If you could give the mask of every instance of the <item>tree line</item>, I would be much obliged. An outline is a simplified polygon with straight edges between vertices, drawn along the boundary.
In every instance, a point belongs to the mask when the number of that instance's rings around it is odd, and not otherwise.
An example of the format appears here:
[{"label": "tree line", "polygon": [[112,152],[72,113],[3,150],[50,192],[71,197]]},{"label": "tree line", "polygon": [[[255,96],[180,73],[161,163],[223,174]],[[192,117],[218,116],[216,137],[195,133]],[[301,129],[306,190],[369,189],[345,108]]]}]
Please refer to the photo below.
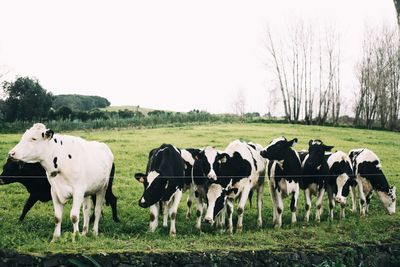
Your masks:
[{"label": "tree line", "polygon": [[[299,21],[296,25],[289,29],[287,36],[267,29],[265,42],[268,58],[269,71],[273,74],[276,87],[269,90],[271,94],[279,92],[281,105],[287,121],[294,123],[302,122],[321,125],[330,124],[338,126],[344,103],[341,67],[342,61],[340,47],[340,37],[333,29],[327,28],[316,30],[312,25]],[[367,30],[364,39],[361,58],[354,74],[357,78],[356,97],[352,104],[353,114],[352,125],[357,126],[395,130],[399,130],[400,90],[399,86],[400,72],[400,46],[398,30],[385,27],[377,31]]]}]

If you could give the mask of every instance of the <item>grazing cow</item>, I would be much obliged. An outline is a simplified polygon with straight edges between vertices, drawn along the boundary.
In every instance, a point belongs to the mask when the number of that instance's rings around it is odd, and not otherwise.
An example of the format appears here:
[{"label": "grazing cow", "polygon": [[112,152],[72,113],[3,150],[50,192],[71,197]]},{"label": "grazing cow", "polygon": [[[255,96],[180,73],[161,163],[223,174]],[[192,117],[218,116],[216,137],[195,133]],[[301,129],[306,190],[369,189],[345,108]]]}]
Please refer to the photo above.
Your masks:
[{"label": "grazing cow", "polygon": [[329,204],[329,212],[331,220],[333,220],[333,209],[335,205],[335,200],[340,206],[341,210],[340,215],[340,219],[345,218],[345,211],[346,199],[350,192],[352,199],[352,211],[354,212],[356,208],[355,205],[355,187],[357,184],[353,172],[352,164],[350,159],[347,154],[341,151],[338,151],[328,156],[327,162],[329,167],[329,176],[326,182],[326,190],[328,194]]},{"label": "grazing cow", "polygon": [[[18,220],[23,222],[25,216],[37,201],[46,202],[51,201],[51,188],[44,169],[39,163],[27,163],[8,160],[3,167],[3,171],[0,177],[0,185],[8,184],[17,182],[22,184],[30,194],[26,202],[21,215]],[[115,169],[114,164],[110,175],[110,179],[105,196],[106,204],[111,206],[113,219],[116,223],[120,221],[117,214],[117,199],[112,192],[112,187]],[[95,202],[95,196],[92,196],[93,201]]]},{"label": "grazing cow", "polygon": [[146,208],[150,207],[150,220],[149,231],[154,232],[158,225],[158,217],[160,209],[163,208],[164,219],[163,222],[163,226],[167,228],[168,220],[168,214],[171,221],[170,232],[171,237],[176,235],[176,229],[175,224],[178,206],[182,196],[182,193],[185,181],[185,165],[179,150],[175,147],[169,144],[164,144],[157,148],[152,150],[149,154],[149,158],[146,170],[146,174],[140,173],[135,173],[135,178],[144,185],[144,192],[142,196],[139,200],[139,207]]},{"label": "grazing cow", "polygon": [[301,162],[298,153],[292,148],[297,142],[297,137],[290,141],[288,141],[284,136],[273,140],[264,150],[260,152],[261,156],[269,160],[268,165],[268,175],[273,208],[273,222],[276,228],[280,228],[282,224],[283,202],[283,198],[287,197],[291,195],[291,200],[290,207],[292,214],[292,224],[296,223],[297,220],[296,215],[299,192],[299,178],[301,175]]},{"label": "grazing cow", "polygon": [[188,149],[181,149],[181,156],[185,163],[185,178],[184,187],[183,191],[189,190],[189,195],[187,201],[187,208],[186,219],[189,219],[191,215],[191,207],[193,202],[193,198],[195,195],[195,186],[193,182],[192,175],[194,163],[197,155],[200,153],[200,149],[186,148]]},{"label": "grazing cow", "polygon": [[320,217],[322,213],[322,203],[325,190],[325,184],[326,180],[329,175],[329,168],[328,164],[326,160],[325,153],[331,150],[333,146],[325,146],[321,140],[310,140],[309,143],[308,153],[302,162],[302,177],[299,182],[300,182],[300,187],[305,193],[306,207],[305,222],[309,222],[309,219],[312,201],[312,195],[317,195],[316,206],[316,215],[315,217],[316,221],[320,221]]},{"label": "grazing cow", "polygon": [[211,182],[208,187],[207,194],[208,207],[205,217],[205,221],[212,223],[218,214],[226,207],[228,218],[228,232],[233,233],[233,222],[232,218],[233,208],[233,199],[239,199],[237,211],[238,215],[237,227],[236,228],[237,232],[241,232],[243,227],[243,222],[244,208],[250,193],[253,189],[257,189],[257,225],[262,227],[262,202],[264,181],[263,176],[265,169],[265,160],[260,156],[260,152],[255,150],[252,146],[239,140],[235,140],[229,144],[224,151],[216,156],[217,161],[213,163],[217,179]]},{"label": "grazing cow", "polygon": [[89,221],[89,215],[91,208],[91,195],[96,195],[95,216],[93,231],[95,235],[98,235],[98,228],[102,207],[110,178],[114,157],[108,146],[103,143],[92,141],[87,141],[81,138],[72,136],[55,134],[52,130],[46,129],[45,125],[40,123],[36,123],[24,133],[20,141],[9,153],[9,158],[13,160],[23,161],[29,163],[34,163],[39,162],[45,170],[51,187],[51,193],[55,214],[55,228],[52,241],[55,241],[61,234],[61,224],[63,208],[68,199],[72,197],[73,202],[70,214],[70,218],[73,224],[73,241],[79,230],[79,222],[80,208],[83,202],[84,208],[83,213],[84,221],[82,234],[86,235],[88,231]]},{"label": "grazing cow", "polygon": [[356,176],[359,191],[360,201],[360,213],[363,217],[368,211],[369,205],[372,194],[374,190],[376,191],[382,204],[390,215],[394,214],[396,209],[396,186],[390,186],[382,170],[382,166],[380,160],[374,152],[366,148],[354,149],[349,152],[349,156],[353,164],[354,172]]},{"label": "grazing cow", "polygon": [[[208,187],[213,180],[214,182],[217,178],[216,171],[218,167],[218,157],[220,153],[213,147],[208,146],[203,149],[199,151],[195,154],[195,158],[192,175],[194,187],[196,203],[196,223],[195,227],[200,230],[201,228],[201,223],[202,215],[206,205],[207,201],[207,193]],[[220,219],[221,220],[217,220],[217,226],[222,227],[224,226],[224,213]]]}]

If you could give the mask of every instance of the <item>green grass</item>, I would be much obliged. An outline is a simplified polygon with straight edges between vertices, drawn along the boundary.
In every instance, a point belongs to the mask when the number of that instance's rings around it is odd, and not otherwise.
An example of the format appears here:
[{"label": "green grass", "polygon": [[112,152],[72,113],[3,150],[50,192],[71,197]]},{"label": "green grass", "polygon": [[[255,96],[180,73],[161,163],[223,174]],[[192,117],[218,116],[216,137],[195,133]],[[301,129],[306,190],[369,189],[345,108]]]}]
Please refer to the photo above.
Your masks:
[{"label": "green grass", "polygon": [[[133,173],[145,170],[148,152],[163,143],[171,143],[182,148],[212,145],[220,149],[225,148],[230,141],[239,138],[260,143],[264,146],[273,138],[284,135],[288,138],[298,137],[299,143],[295,149],[306,149],[310,138],[319,138],[329,145],[335,145],[335,149],[347,151],[353,148],[368,147],[377,153],[382,162],[383,168],[390,182],[400,188],[400,177],[398,172],[400,165],[400,138],[399,133],[342,128],[276,124],[218,124],[169,128],[108,130],[104,131],[77,131],[68,133],[89,139],[107,142],[113,151],[117,170],[114,185],[114,192],[118,199],[119,214],[122,223],[114,223],[111,218],[111,211],[109,207],[104,207],[104,216],[100,224],[100,236],[95,236],[80,237],[75,244],[70,242],[71,238],[72,225],[69,219],[70,203],[64,210],[61,239],[55,243],[48,243],[54,230],[52,203],[37,203],[21,224],[17,221],[28,194],[21,185],[15,184],[0,187],[0,249],[10,249],[25,253],[40,254],[48,252],[57,253],[112,253],[141,251],[146,252],[225,250],[295,249],[302,248],[317,250],[328,250],[339,245],[348,246],[388,240],[400,240],[400,216],[398,212],[393,216],[386,215],[375,194],[371,202],[370,214],[365,218],[361,218],[347,210],[345,221],[338,221],[338,207],[336,207],[335,219],[333,223],[327,221],[327,196],[324,200],[324,210],[321,223],[312,222],[306,227],[303,222],[304,212],[304,199],[302,191],[298,208],[298,224],[290,226],[289,199],[286,199],[283,221],[283,228],[278,230],[272,228],[272,212],[267,184],[265,190],[263,215],[264,225],[261,230],[256,227],[256,209],[254,203],[252,208],[246,206],[243,233],[230,236],[203,223],[203,234],[194,229],[195,219],[193,215],[189,221],[185,220],[187,192],[184,195],[177,215],[177,238],[169,237],[168,230],[159,227],[155,233],[148,233],[149,211],[139,207],[137,203],[142,193],[143,187],[133,177]],[[20,140],[20,134],[1,134],[0,139],[0,154],[5,156],[9,149]]]}]

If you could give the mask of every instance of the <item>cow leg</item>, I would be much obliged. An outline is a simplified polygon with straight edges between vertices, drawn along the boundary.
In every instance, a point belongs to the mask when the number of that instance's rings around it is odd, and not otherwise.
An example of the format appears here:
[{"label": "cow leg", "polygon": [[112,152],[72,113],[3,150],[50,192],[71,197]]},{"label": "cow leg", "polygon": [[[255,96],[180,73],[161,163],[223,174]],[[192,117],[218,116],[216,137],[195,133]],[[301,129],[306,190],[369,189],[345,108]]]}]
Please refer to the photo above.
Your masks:
[{"label": "cow leg", "polygon": [[73,195],[73,200],[72,207],[70,213],[70,218],[73,225],[73,233],[72,238],[73,242],[75,241],[75,237],[78,232],[79,234],[79,221],[80,209],[84,200],[84,194],[80,192],[78,194],[78,192],[74,194]]},{"label": "cow leg", "polygon": [[238,232],[242,232],[243,226],[243,222],[244,210],[246,202],[247,202],[250,190],[251,189],[250,186],[246,186],[243,190],[240,198],[237,211],[238,215],[238,218],[236,230]]},{"label": "cow leg", "polygon": [[260,184],[262,185],[258,185],[257,192],[257,225],[258,227],[262,227],[262,210],[263,202],[264,188],[264,184]]},{"label": "cow leg", "polygon": [[196,202],[196,223],[195,228],[198,228],[196,229],[201,230],[201,221],[204,208],[203,207],[203,202],[201,197],[199,196],[195,196]]},{"label": "cow leg", "polygon": [[281,192],[277,192],[276,195],[276,214],[276,222],[275,226],[276,228],[280,228],[282,225],[282,221],[283,205],[283,201]]},{"label": "cow leg", "polygon": [[372,195],[372,191],[368,193],[366,197],[366,212],[368,215],[369,211],[369,206]]},{"label": "cow leg", "polygon": [[340,203],[340,210],[341,208],[340,215],[340,219],[345,219],[345,213],[346,201],[345,199],[343,203]]},{"label": "cow leg", "polygon": [[356,194],[355,185],[354,187],[352,186],[351,185],[350,190],[351,188],[350,193],[352,201],[352,210],[351,210],[353,213],[356,212]]},{"label": "cow leg", "polygon": [[306,212],[305,215],[305,219],[304,219],[307,224],[309,221],[309,219],[311,207],[312,202],[311,201],[311,193],[309,188],[306,188],[304,192],[305,196],[306,203],[305,208]]},{"label": "cow leg", "polygon": [[179,204],[182,197],[182,190],[178,188],[174,196],[173,202],[169,210],[169,216],[171,220],[170,232],[170,236],[176,236],[176,227],[175,225],[176,221],[176,217]]},{"label": "cow leg", "polygon": [[234,208],[232,200],[228,199],[227,200],[226,204],[227,206],[228,224],[228,232],[229,234],[233,234],[233,210]]},{"label": "cow leg", "polygon": [[292,214],[292,218],[291,223],[294,224],[297,222],[297,218],[296,214],[297,210],[297,205],[299,194],[299,189],[296,190],[296,191],[292,193],[292,197],[290,206]]},{"label": "cow leg", "polygon": [[19,218],[19,220],[21,223],[24,219],[29,210],[31,209],[38,200],[37,198],[30,195],[27,200],[24,206],[22,213]]},{"label": "cow leg", "polygon": [[105,199],[105,195],[106,191],[105,189],[96,193],[96,197],[95,214],[95,219],[93,227],[93,231],[96,236],[98,235],[98,231],[99,223],[101,216],[103,203]]},{"label": "cow leg", "polygon": [[323,208],[322,201],[323,203],[323,197],[325,192],[325,188],[323,187],[319,189],[318,192],[316,203],[316,221],[319,222],[322,214]]},{"label": "cow leg", "polygon": [[51,193],[54,210],[55,218],[54,216],[55,224],[55,229],[53,235],[52,242],[56,241],[61,235],[61,229],[62,215],[64,206],[59,200],[52,186],[51,191]]},{"label": "cow leg", "polygon": [[194,186],[191,182],[189,189],[189,195],[187,201],[187,208],[186,219],[188,220],[191,216],[191,207],[193,202],[194,190],[195,192],[194,187]]},{"label": "cow leg", "polygon": [[92,203],[91,196],[87,196],[89,197],[85,197],[82,208],[83,210],[83,226],[82,235],[86,235],[88,233],[89,227],[90,215]]},{"label": "cow leg", "polygon": [[332,222],[334,218],[334,214],[335,200],[333,190],[331,186],[329,186],[327,187],[329,210],[329,217]]},{"label": "cow leg", "polygon": [[163,227],[166,228],[168,227],[168,215],[169,215],[168,213],[170,208],[171,202],[172,201],[166,201],[164,202],[163,203]]},{"label": "cow leg", "polygon": [[361,178],[358,174],[357,176],[357,180],[359,192],[360,202],[360,214],[362,217],[366,215],[366,197],[364,192],[363,185],[361,179]]},{"label": "cow leg", "polygon": [[216,222],[216,227],[222,229],[225,227],[225,223],[226,217],[225,218],[226,212],[226,205],[225,205],[218,216],[217,215]]},{"label": "cow leg", "polygon": [[112,216],[114,221],[116,222],[120,222],[119,217],[118,219],[117,208],[117,199],[114,194],[113,195],[112,192],[108,194],[106,192],[106,201],[110,204],[112,211]]},{"label": "cow leg", "polygon": [[150,206],[150,217],[149,230],[150,232],[154,232],[158,225],[159,206],[159,203],[157,203],[155,204]]},{"label": "cow leg", "polygon": [[276,202],[277,195],[276,197],[276,192],[271,183],[270,181],[269,186],[270,192],[272,205],[273,221],[274,226],[276,223],[276,219],[277,217],[276,212],[277,214],[276,209],[277,204],[276,206],[276,204],[277,200]]}]

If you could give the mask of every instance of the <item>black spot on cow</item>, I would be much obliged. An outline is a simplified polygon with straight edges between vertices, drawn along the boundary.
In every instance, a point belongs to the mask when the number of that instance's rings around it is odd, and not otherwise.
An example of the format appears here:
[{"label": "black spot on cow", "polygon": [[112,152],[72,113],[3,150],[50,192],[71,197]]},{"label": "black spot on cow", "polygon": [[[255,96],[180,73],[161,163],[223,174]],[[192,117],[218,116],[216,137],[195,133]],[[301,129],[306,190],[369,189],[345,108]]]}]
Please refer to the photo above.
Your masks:
[{"label": "black spot on cow", "polygon": [[295,203],[296,200],[294,194],[292,194],[291,202],[290,204],[290,208],[292,212],[296,212],[296,208]]},{"label": "black spot on cow", "polygon": [[62,139],[60,142],[61,145],[63,145]]},{"label": "black spot on cow", "polygon": [[72,159],[72,157],[69,153],[68,155],[69,159]]},{"label": "black spot on cow", "polygon": [[59,158],[55,157],[53,159],[54,168],[56,168],[57,170],[58,166],[57,161],[58,159]]},{"label": "black spot on cow", "polygon": [[43,139],[45,135],[42,131],[42,137]]},{"label": "black spot on cow", "polygon": [[57,139],[55,138],[54,137],[54,142],[57,143]]}]

